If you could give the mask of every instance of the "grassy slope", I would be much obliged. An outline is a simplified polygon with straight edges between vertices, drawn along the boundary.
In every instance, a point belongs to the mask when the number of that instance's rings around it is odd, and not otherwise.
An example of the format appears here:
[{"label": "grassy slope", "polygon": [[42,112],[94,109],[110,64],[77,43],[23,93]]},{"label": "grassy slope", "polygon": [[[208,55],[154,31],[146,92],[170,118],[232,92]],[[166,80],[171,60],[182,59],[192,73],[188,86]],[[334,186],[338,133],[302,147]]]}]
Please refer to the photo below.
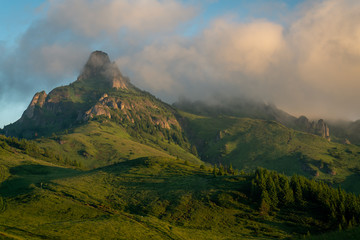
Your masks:
[{"label": "grassy slope", "polygon": [[250,190],[250,180],[248,175],[234,176],[213,176],[209,167],[202,169],[198,165],[168,156],[142,157],[87,171],[70,168],[59,167],[53,164],[32,158],[11,147],[5,150],[0,147],[0,155],[2,179],[0,193],[6,203],[1,205],[0,222],[0,236],[6,236],[11,239],[132,239],[260,239],[283,238],[305,234],[310,229],[311,233],[319,231],[310,212],[291,212],[282,210],[275,215],[264,217],[258,214],[258,205],[249,200]]},{"label": "grassy slope", "polygon": [[191,139],[198,147],[202,160],[213,163],[227,165],[231,164],[235,167],[241,169],[253,169],[259,166],[278,171],[290,175],[296,173],[310,177],[317,175],[318,179],[328,180],[337,182],[341,182],[345,180],[344,185],[345,188],[353,187],[353,192],[360,192],[359,189],[350,184],[347,184],[346,178],[356,179],[360,179],[357,173],[360,166],[360,148],[354,145],[346,145],[330,142],[318,136],[297,131],[287,128],[277,122],[242,118],[228,117],[224,116],[215,118],[198,116],[186,113],[182,113],[188,120],[187,130]]},{"label": "grassy slope", "polygon": [[48,139],[39,139],[38,143],[43,147],[59,153],[64,157],[80,162],[84,168],[89,169],[112,164],[118,162],[135,159],[140,157],[151,156],[155,156],[168,157],[174,159],[177,157],[194,163],[201,164],[202,162],[197,158],[177,145],[159,140],[155,143],[146,139],[137,139],[132,137],[120,126],[110,121],[105,120],[101,123],[96,121],[92,121],[80,127],[76,128],[69,134],[64,134]]},{"label": "grassy slope", "polygon": [[360,239],[360,227],[356,227],[346,230],[333,232],[317,235],[311,236],[306,238],[302,238],[302,239],[315,240],[348,240],[353,239],[351,240]]},{"label": "grassy slope", "polygon": [[[97,239],[101,238],[134,239],[262,239],[289,237],[294,232],[305,233],[309,227],[306,223],[298,223],[284,219],[287,213],[263,218],[257,213],[257,205],[253,205],[248,198],[249,182],[246,177],[213,177],[209,169],[201,170],[198,165],[188,165],[181,161],[165,158],[154,157],[137,159],[85,172],[76,170],[45,165],[39,165],[34,162],[21,163],[8,169],[12,176],[2,183],[0,190],[6,203],[0,215],[0,235],[16,236],[20,239]],[[18,188],[19,183],[22,187]]]}]

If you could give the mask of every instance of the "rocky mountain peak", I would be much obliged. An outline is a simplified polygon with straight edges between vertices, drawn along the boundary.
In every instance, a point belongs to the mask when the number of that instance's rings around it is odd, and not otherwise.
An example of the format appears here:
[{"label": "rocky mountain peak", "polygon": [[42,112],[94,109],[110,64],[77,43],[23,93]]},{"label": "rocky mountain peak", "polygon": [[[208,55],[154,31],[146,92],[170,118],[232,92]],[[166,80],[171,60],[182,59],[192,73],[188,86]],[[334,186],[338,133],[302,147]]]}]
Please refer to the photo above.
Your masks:
[{"label": "rocky mountain peak", "polygon": [[110,61],[110,59],[107,53],[100,51],[95,51],[91,53],[89,58],[82,71],[82,72],[78,78],[78,82],[79,81],[90,83],[96,83],[97,86],[101,85],[105,85],[105,87],[120,89],[128,89],[129,83],[127,79],[123,77],[119,69],[115,63]]},{"label": "rocky mountain peak", "polygon": [[29,118],[32,118],[34,115],[34,111],[37,106],[41,108],[44,105],[47,95],[45,91],[42,91],[35,94],[27,109],[24,111],[23,116],[25,116]]},{"label": "rocky mountain peak", "polygon": [[84,70],[94,70],[92,71],[100,70],[107,67],[107,65],[111,64],[110,58],[109,57],[107,53],[100,51],[95,51],[91,53],[87,62],[85,65]]}]

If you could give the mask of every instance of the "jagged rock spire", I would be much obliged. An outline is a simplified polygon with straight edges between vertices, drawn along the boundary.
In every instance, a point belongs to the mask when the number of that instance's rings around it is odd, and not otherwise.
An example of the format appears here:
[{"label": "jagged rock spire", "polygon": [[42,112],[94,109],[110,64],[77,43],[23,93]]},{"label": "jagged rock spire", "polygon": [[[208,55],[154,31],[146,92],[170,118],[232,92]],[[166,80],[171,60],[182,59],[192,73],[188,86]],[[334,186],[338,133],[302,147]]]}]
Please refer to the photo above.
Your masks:
[{"label": "jagged rock spire", "polygon": [[129,84],[127,79],[123,77],[120,71],[115,63],[110,61],[110,59],[107,53],[99,51],[92,52],[79,77],[78,81],[90,82],[94,83],[95,82],[101,85],[104,83],[109,87],[119,89],[119,88],[123,89],[127,89]]}]

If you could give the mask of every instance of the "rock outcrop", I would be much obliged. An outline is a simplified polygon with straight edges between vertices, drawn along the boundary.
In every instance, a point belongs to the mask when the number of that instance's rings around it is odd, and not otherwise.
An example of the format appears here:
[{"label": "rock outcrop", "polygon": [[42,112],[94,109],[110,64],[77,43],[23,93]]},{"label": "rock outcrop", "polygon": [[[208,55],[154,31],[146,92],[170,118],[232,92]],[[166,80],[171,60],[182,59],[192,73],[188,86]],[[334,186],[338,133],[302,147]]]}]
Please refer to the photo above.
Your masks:
[{"label": "rock outcrop", "polygon": [[104,116],[110,119],[114,117],[122,121],[126,120],[132,123],[139,121],[145,121],[152,124],[161,127],[159,128],[171,129],[171,126],[180,127],[179,123],[177,122],[176,118],[171,118],[167,117],[162,114],[158,114],[155,112],[159,112],[159,107],[149,100],[139,99],[136,102],[131,99],[124,99],[117,97],[110,96],[105,92],[94,106],[93,106],[83,114],[78,117],[78,120],[82,121],[86,121],[91,119],[97,116]]},{"label": "rock outcrop", "polygon": [[84,121],[91,119],[95,116],[99,116],[103,115],[110,119],[111,119],[110,108],[115,109],[113,110],[119,109],[118,105],[115,100],[114,98],[110,98],[106,92],[92,108],[85,112],[84,117],[83,115],[82,120],[86,120]]},{"label": "rock outcrop", "polygon": [[317,122],[315,121],[309,121],[305,116],[301,116],[295,121],[296,127],[297,129],[303,131],[317,135],[327,139],[330,141],[331,140],[330,135],[330,131],[328,126],[324,121],[323,119],[318,120]]},{"label": "rock outcrop", "polygon": [[127,89],[129,85],[129,80],[123,77],[117,66],[114,62],[111,62],[107,53],[100,51],[94,51],[90,56],[82,71],[82,72],[78,78],[78,81],[91,82],[96,82],[100,86],[102,85],[106,87],[120,89]]},{"label": "rock outcrop", "polygon": [[315,134],[316,134],[323,137],[324,138],[328,139],[329,141],[330,139],[330,133],[328,125],[325,123],[323,119],[320,119],[315,125]]},{"label": "rock outcrop", "polygon": [[45,102],[47,95],[45,91],[41,91],[41,92],[36,93],[33,98],[28,107],[24,112],[22,118],[25,116],[30,119],[33,118],[34,114],[34,111],[36,107],[42,108]]}]

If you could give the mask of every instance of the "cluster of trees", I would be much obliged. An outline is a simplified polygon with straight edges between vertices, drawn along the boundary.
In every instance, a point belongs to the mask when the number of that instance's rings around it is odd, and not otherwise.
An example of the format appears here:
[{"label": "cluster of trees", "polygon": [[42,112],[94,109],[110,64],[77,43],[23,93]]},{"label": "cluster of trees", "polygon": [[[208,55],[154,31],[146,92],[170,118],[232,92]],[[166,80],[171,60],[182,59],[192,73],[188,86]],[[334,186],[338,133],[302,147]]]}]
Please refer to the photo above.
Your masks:
[{"label": "cluster of trees", "polygon": [[259,209],[260,213],[265,215],[272,211],[276,211],[280,208],[289,208],[307,210],[312,209],[316,209],[316,216],[323,216],[322,220],[328,224],[329,228],[337,228],[341,229],[357,225],[360,220],[360,197],[356,196],[352,193],[348,193],[341,189],[340,187],[336,189],[323,182],[318,182],[314,180],[310,180],[304,177],[296,175],[292,176],[291,179],[284,175],[264,169],[256,169],[254,178],[251,183],[251,197],[259,203]]},{"label": "cluster of trees", "polygon": [[18,139],[14,137],[8,137],[1,135],[0,136],[0,147],[4,148],[2,149],[7,149],[10,147],[9,146],[20,150],[26,154],[34,157],[38,157],[42,155],[43,150],[39,147],[37,145],[35,142],[26,140],[27,139]]},{"label": "cluster of trees", "polygon": [[67,157],[64,157],[60,154],[55,153],[46,148],[42,148],[37,145],[36,142],[29,140],[24,139],[20,139],[13,137],[7,137],[3,135],[0,135],[0,147],[7,150],[11,150],[11,147],[19,150],[23,153],[28,155],[32,157],[41,159],[55,161],[60,164],[68,165],[77,167],[81,167],[81,163],[75,160],[72,160]]},{"label": "cluster of trees", "polygon": [[231,175],[238,175],[238,170],[233,168],[231,163],[228,167],[226,166],[224,167],[220,162],[219,167],[215,164],[214,164],[212,172],[214,176],[218,176]]}]

